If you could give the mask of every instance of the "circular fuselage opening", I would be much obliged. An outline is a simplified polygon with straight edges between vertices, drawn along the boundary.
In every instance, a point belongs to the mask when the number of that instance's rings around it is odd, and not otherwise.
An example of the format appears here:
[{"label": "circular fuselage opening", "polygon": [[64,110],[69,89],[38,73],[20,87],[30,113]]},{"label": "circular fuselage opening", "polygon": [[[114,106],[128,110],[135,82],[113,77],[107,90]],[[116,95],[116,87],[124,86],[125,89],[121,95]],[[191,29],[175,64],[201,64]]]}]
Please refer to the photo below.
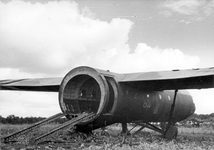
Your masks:
[{"label": "circular fuselage opening", "polygon": [[97,112],[99,108],[101,97],[101,92],[100,87],[96,80],[90,76],[88,75],[79,75],[74,77],[66,84],[63,95],[63,102],[66,109],[67,113],[72,114],[77,114],[85,112],[88,113],[94,112],[92,113],[97,113]]}]

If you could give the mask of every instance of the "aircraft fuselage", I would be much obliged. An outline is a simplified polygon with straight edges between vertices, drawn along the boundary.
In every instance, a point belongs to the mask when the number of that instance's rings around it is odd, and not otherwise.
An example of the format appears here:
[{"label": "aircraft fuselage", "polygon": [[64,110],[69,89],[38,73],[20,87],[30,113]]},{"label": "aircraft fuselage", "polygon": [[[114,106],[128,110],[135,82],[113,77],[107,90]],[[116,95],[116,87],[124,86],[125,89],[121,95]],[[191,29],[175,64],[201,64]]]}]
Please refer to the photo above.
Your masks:
[{"label": "aircraft fuselage", "polygon": [[[143,89],[138,86],[129,86],[129,84],[125,84],[117,82],[117,80],[123,78],[123,75],[111,73],[107,71],[97,70],[92,69],[87,67],[80,67],[72,70],[65,76],[60,87],[59,96],[59,103],[61,108],[63,112],[69,114],[69,118],[75,117],[79,114],[84,113],[84,112],[89,113],[93,112],[96,116],[94,118],[84,123],[84,129],[86,129],[86,125],[92,129],[94,129],[105,126],[115,123],[130,122],[140,120],[144,122],[168,122],[170,118],[170,114],[174,98],[175,92],[172,90],[163,91],[147,90]],[[185,91],[177,93],[175,104],[175,108],[173,111],[173,117],[170,121],[174,123],[185,119],[194,113],[195,107],[192,98],[188,92]],[[80,127],[83,125],[79,125]]]},{"label": "aircraft fuselage", "polygon": [[[117,111],[113,114],[108,113],[100,115],[100,116],[91,122],[87,124],[84,124],[84,126],[81,125],[79,126],[85,128],[85,125],[89,126],[91,129],[95,129],[116,123],[130,122],[139,121],[139,120],[143,122],[168,122],[172,103],[173,103],[174,93],[174,91],[162,91],[144,92],[138,93],[129,91],[129,93],[124,93],[122,98],[123,100],[117,109]],[[175,123],[183,120],[186,119],[194,113],[195,109],[195,105],[192,98],[187,92],[184,92],[180,93],[180,91],[177,95],[174,114],[174,119],[171,121]]]}]

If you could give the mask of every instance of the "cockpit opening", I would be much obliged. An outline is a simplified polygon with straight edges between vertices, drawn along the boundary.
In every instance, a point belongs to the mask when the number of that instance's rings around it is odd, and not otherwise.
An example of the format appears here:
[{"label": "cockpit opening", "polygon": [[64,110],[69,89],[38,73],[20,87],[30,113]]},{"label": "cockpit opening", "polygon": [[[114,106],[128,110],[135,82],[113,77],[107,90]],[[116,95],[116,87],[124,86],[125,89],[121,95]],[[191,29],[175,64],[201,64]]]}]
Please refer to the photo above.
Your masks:
[{"label": "cockpit opening", "polygon": [[78,75],[70,80],[66,86],[63,98],[64,98],[64,103],[67,111],[71,114],[77,114],[85,112],[89,113],[92,112],[96,113],[98,111],[100,103],[101,95],[101,91],[99,85],[95,79],[87,75]]}]

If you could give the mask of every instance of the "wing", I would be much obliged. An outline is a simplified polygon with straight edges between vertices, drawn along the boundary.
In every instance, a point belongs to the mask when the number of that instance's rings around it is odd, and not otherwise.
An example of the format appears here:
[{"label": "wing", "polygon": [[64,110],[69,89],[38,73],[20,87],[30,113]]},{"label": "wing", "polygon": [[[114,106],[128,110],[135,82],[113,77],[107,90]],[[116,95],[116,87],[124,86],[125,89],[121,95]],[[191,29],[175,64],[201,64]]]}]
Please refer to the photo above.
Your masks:
[{"label": "wing", "polygon": [[62,79],[63,78],[39,78],[37,79],[28,79],[10,80],[0,80],[0,90],[11,90],[28,91],[36,91],[53,92],[57,92],[59,91],[59,87],[61,83]]},{"label": "wing", "polygon": [[133,86],[143,90],[162,90],[183,89],[195,89],[210,88],[214,88],[214,67],[212,68],[182,70],[163,71],[157,72],[146,72],[142,73],[124,74],[125,76],[121,81],[120,79],[119,83],[128,85],[129,86]]},{"label": "wing", "polygon": [[[130,86],[144,90],[163,90],[186,89],[195,89],[210,88],[214,88],[214,66],[213,68],[197,69],[164,71],[154,72],[133,73],[127,74],[116,74],[112,77],[118,78],[116,80],[121,84],[127,85]],[[40,79],[31,79],[9,80],[0,80],[0,90],[13,90],[34,91],[59,92],[59,89],[60,85],[63,78],[42,78]]]}]

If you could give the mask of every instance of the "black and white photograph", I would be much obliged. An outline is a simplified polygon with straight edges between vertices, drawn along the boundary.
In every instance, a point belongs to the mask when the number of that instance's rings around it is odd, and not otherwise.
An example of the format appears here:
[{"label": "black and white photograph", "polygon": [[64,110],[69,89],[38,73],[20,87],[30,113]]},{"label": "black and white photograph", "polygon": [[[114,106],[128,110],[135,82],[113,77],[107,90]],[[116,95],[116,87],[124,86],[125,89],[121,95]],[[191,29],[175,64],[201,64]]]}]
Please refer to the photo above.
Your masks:
[{"label": "black and white photograph", "polygon": [[191,150],[214,149],[214,0],[0,0],[0,150],[66,150],[71,149],[82,150],[153,150],[157,149],[172,150],[184,149]]}]

